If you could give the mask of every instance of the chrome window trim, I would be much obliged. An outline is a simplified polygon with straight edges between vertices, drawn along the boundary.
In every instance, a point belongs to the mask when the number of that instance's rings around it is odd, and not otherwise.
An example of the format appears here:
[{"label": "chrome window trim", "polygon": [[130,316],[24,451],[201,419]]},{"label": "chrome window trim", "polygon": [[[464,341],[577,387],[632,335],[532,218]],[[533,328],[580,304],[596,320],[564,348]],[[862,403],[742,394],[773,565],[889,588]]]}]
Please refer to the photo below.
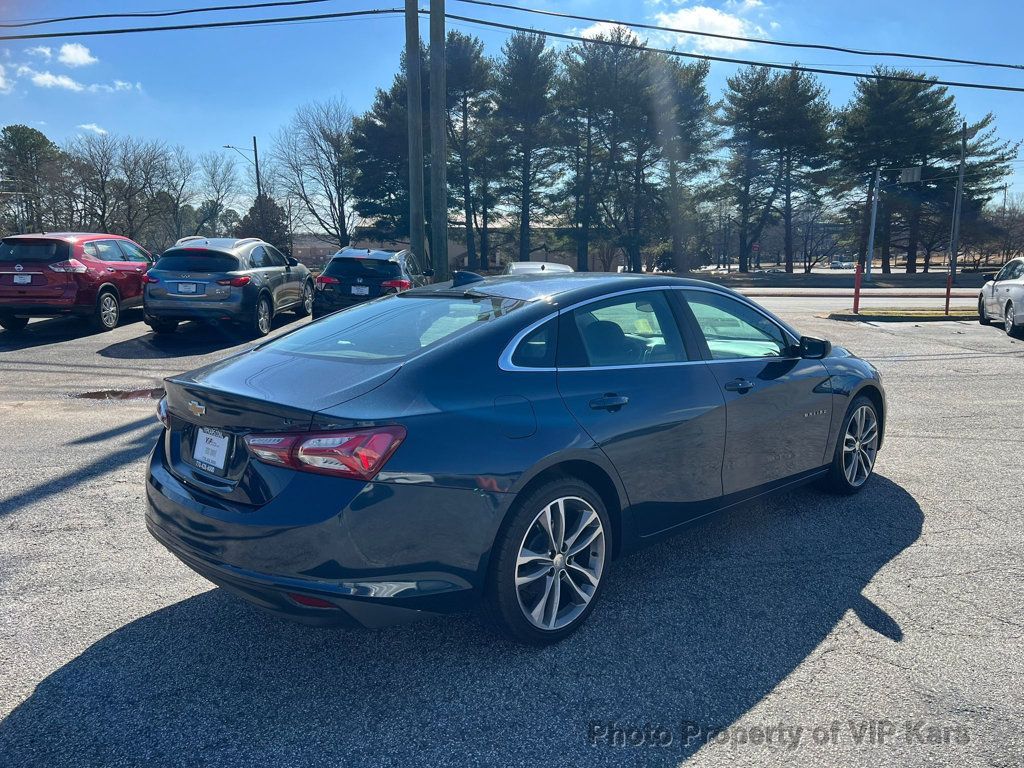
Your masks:
[{"label": "chrome window trim", "polygon": [[511,372],[543,372],[612,370],[706,364],[727,363],[745,360],[769,360],[776,361],[800,359],[792,357],[734,358],[711,360],[693,360],[640,364],[630,364],[610,366],[596,366],[554,367],[534,368],[517,366],[512,363],[512,358],[517,347],[524,338],[546,322],[586,305],[625,295],[655,291],[699,291],[717,294],[737,301],[752,309],[781,329],[784,336],[795,345],[799,344],[799,339],[793,331],[780,320],[741,295],[731,293],[714,287],[669,285],[660,285],[623,290],[584,300],[556,310],[522,329],[508,342],[498,360],[499,369]]}]

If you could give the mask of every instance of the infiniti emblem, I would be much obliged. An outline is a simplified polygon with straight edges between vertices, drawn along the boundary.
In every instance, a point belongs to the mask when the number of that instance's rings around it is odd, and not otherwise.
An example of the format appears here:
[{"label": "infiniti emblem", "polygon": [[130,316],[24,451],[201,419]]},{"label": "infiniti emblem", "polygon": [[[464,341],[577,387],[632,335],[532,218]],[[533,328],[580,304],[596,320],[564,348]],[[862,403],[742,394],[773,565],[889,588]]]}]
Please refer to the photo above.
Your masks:
[{"label": "infiniti emblem", "polygon": [[16,264],[14,268],[16,272],[20,272],[24,269],[22,265],[20,264]]},{"label": "infiniti emblem", "polygon": [[187,407],[190,412],[198,418],[206,414],[206,406],[194,400],[188,401]]}]

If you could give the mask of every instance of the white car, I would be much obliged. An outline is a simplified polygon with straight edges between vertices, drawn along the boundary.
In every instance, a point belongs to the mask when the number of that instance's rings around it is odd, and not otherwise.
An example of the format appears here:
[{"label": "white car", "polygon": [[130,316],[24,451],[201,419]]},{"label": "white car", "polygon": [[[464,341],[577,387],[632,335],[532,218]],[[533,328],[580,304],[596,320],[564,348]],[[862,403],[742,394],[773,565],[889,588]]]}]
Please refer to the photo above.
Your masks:
[{"label": "white car", "polygon": [[528,261],[521,262],[511,262],[507,264],[503,274],[510,275],[519,275],[533,273],[563,272],[574,272],[573,268],[568,265],[554,262]]},{"label": "white car", "polygon": [[979,321],[983,326],[995,321],[1001,321],[1007,334],[1014,335],[1024,327],[1024,258],[1016,258],[1006,263],[993,279],[985,283],[980,292],[978,304]]}]

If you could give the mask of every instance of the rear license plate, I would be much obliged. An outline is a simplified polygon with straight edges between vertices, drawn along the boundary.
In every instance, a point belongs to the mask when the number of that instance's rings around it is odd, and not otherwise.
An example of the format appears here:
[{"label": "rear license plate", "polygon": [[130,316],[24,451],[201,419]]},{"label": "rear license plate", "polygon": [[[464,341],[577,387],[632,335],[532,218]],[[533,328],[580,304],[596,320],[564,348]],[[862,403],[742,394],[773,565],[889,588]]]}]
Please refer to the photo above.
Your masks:
[{"label": "rear license plate", "polygon": [[368,295],[369,291],[369,286],[352,286],[351,291],[353,295]]},{"label": "rear license plate", "polygon": [[197,283],[178,283],[177,287],[178,293],[185,294],[195,294],[197,291]]},{"label": "rear license plate", "polygon": [[24,275],[16,274],[14,276],[13,283],[17,285],[24,285],[31,284],[32,280],[32,275]]},{"label": "rear license plate", "polygon": [[199,468],[216,473],[222,473],[224,469],[229,445],[229,436],[221,432],[203,428],[199,428],[196,433],[195,442],[193,450],[193,461]]}]

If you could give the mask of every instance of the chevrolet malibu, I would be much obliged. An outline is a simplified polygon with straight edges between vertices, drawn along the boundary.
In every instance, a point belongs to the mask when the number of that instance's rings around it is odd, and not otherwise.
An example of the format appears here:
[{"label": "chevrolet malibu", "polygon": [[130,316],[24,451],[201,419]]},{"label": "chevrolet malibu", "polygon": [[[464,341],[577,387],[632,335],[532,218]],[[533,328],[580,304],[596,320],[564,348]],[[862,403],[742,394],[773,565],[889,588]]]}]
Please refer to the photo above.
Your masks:
[{"label": "chevrolet malibu", "polygon": [[157,411],[164,428],[149,465],[147,524],[152,534],[197,573],[272,612],[311,622],[380,626],[420,615],[461,611],[479,605],[501,631],[522,642],[541,644],[560,640],[584,623],[609,576],[612,561],[712,513],[812,480],[839,494],[857,493],[869,480],[883,438],[886,400],[876,369],[848,352],[800,333],[742,296],[708,283],[671,277],[581,274],[493,277],[458,274],[454,282],[419,288],[343,310],[236,356],[169,380]]}]

